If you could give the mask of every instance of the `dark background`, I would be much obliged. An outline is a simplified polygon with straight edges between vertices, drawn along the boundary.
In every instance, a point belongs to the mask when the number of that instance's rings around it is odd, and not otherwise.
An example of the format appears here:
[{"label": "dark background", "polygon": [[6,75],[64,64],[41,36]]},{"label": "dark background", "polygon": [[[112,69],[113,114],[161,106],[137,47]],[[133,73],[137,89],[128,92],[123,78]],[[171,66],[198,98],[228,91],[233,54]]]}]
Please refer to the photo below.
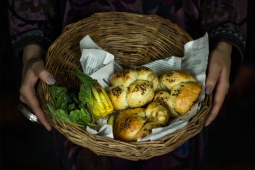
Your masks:
[{"label": "dark background", "polygon": [[[51,132],[48,132],[43,126],[31,122],[21,115],[17,107],[19,103],[19,90],[22,65],[20,59],[13,57],[8,27],[7,12],[5,1],[1,1],[1,29],[0,40],[1,38],[0,77],[1,88],[0,93],[0,153],[0,170],[24,169],[29,170],[46,170],[57,169],[54,152],[55,149]],[[254,41],[255,36],[254,32],[255,28],[254,23],[253,12],[255,8],[254,0],[249,0],[248,15],[247,24],[248,22],[248,34],[246,55],[235,82],[230,88],[222,108],[217,118],[208,128],[208,170],[215,170],[221,169],[225,170],[251,170],[255,169],[255,103],[255,62]]]}]

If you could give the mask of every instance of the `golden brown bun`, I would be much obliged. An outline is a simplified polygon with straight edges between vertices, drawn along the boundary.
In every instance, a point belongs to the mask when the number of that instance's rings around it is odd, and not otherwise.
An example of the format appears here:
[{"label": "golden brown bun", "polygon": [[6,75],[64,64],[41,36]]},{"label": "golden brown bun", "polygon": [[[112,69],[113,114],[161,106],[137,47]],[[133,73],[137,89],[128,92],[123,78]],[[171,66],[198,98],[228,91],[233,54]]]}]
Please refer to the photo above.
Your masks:
[{"label": "golden brown bun", "polygon": [[152,102],[146,107],[145,111],[146,115],[148,121],[154,121],[160,123],[161,125],[165,125],[168,122],[170,114],[169,110],[163,105],[158,102]]},{"label": "golden brown bun", "polygon": [[[202,90],[202,87],[193,76],[187,73],[177,70],[173,70],[169,72],[162,75],[159,79],[160,84],[154,97],[154,101],[161,101],[161,103],[165,103],[167,105],[171,112],[171,117],[177,117],[187,112],[198,98]],[[166,93],[169,92],[170,96]],[[166,91],[167,92],[162,92],[162,91]]]},{"label": "golden brown bun", "polygon": [[111,79],[110,80],[110,85],[113,86],[118,86],[120,85],[125,87],[129,87],[130,84],[137,80],[138,75],[137,70],[133,69],[124,69],[112,75]]},{"label": "golden brown bun", "polygon": [[132,109],[127,109],[123,111],[121,111],[119,115],[116,118],[113,130],[114,139],[115,139],[128,142],[135,141],[139,138],[143,138],[150,134],[151,133],[153,128],[163,127],[160,123],[154,121],[150,122],[151,121],[148,122],[144,108],[134,108]]},{"label": "golden brown bun", "polygon": [[146,104],[152,100],[154,96],[154,91],[152,83],[148,81],[140,80],[138,80],[134,82],[129,86],[129,89],[126,96],[127,98],[127,102],[129,106],[129,107],[133,108],[134,107],[138,107],[142,106]]},{"label": "golden brown bun", "polygon": [[135,136],[134,135],[133,141],[137,141],[139,137],[140,138],[143,138],[149,135],[150,134],[151,134],[153,128],[157,128],[162,127],[160,123],[156,122],[149,122],[147,123],[139,130]]},{"label": "golden brown bun", "polygon": [[181,83],[174,86],[171,90],[171,96],[172,106],[175,111],[181,115],[182,115],[188,111],[192,106],[199,96],[200,93],[202,89],[202,87],[199,83],[195,82],[187,82],[185,83]]},{"label": "golden brown bun", "polygon": [[168,91],[160,90],[162,91],[159,91],[155,93],[153,101],[154,101],[158,102],[162,104],[169,110],[170,118],[175,118],[179,116],[179,113],[175,112],[172,107],[171,97],[170,93],[166,92]]},{"label": "golden brown bun", "polygon": [[[126,87],[120,85],[109,88],[109,96],[113,102],[113,106],[119,109],[127,108],[129,109],[123,110],[117,117],[113,129],[114,139],[125,141],[137,141],[138,138],[143,138],[151,133],[152,129],[164,126],[168,123],[169,119],[182,115],[187,112],[198,98],[202,90],[202,86],[197,81],[197,80],[190,75],[179,71],[172,71],[163,75],[160,81],[161,85],[157,92],[155,94],[152,81],[155,77],[149,72],[143,72],[147,69],[139,69],[141,70],[137,69],[137,79]],[[149,104],[145,108],[141,108],[139,105]],[[167,90],[159,90],[162,87]],[[148,78],[151,76],[154,78]],[[152,98],[153,102],[150,102]],[[133,108],[129,108],[127,107],[135,107]]]},{"label": "golden brown bun", "polygon": [[117,117],[115,121],[114,127],[113,129],[114,139],[125,141],[133,141],[134,136],[136,135],[138,131],[142,128],[146,121],[145,114],[145,109],[141,108],[136,108],[132,109],[127,109],[121,112]]},{"label": "golden brown bun", "polygon": [[182,82],[190,82],[188,81],[196,82],[197,80],[192,76],[191,75],[178,70],[173,70],[171,71],[166,73],[162,75],[159,79],[160,85],[159,89],[168,90],[170,89],[175,85]]},{"label": "golden brown bun", "polygon": [[158,88],[159,84],[158,76],[150,69],[146,67],[140,67],[136,69],[138,73],[138,75],[137,79],[140,80],[145,80],[151,82],[152,82],[154,90],[154,91]]},{"label": "golden brown bun", "polygon": [[[155,89],[157,89],[159,85],[158,77],[151,69],[144,67],[139,67],[141,68],[133,69],[125,69],[120,71],[112,76],[110,80],[109,97],[114,106],[115,110],[120,110],[128,108],[139,107],[143,106],[148,103],[153,99]],[[123,86],[118,89],[123,89],[123,87],[127,87],[126,93],[128,94],[123,94],[124,90],[120,91],[122,92],[120,96],[116,96],[113,92],[111,87],[117,87],[119,86]]]},{"label": "golden brown bun", "polygon": [[108,95],[112,102],[113,106],[116,110],[123,110],[127,108],[128,108],[129,105],[128,104],[126,98],[127,100],[126,95],[128,91],[128,88],[123,86],[112,86],[108,88],[106,92],[107,92]]}]

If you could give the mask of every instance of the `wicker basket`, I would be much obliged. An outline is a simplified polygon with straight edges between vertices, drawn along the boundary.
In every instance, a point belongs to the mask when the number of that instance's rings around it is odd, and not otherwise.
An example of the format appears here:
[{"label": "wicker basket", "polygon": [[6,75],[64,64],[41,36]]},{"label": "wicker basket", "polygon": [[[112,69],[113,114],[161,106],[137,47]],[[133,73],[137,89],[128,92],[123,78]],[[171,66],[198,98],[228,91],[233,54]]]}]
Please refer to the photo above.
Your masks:
[{"label": "wicker basket", "polygon": [[[79,59],[81,54],[79,43],[84,36],[88,35],[101,47],[115,56],[116,61],[124,67],[131,65],[139,65],[147,63],[157,59],[165,58],[173,55],[178,56],[183,56],[183,45],[192,39],[187,33],[171,22],[156,15],[146,15],[118,12],[106,12],[102,13],[97,13],[87,18],[75,23],[68,25],[60,36],[53,43],[48,50],[46,60],[46,67],[53,75],[56,79],[58,85],[62,85],[69,88],[75,86],[78,82],[74,72],[75,68],[81,68]],[[108,138],[90,134],[83,129],[53,118],[47,108],[46,103],[52,102],[48,89],[48,85],[44,83],[40,82],[37,91],[39,99],[46,117],[50,124],[74,143],[90,149],[98,155],[112,156],[132,160],[144,160],[170,152],[200,132],[204,126],[204,122],[211,108],[212,100],[212,96],[206,96],[201,111],[191,120],[187,126],[159,139],[155,141],[139,142],[124,142]]]}]

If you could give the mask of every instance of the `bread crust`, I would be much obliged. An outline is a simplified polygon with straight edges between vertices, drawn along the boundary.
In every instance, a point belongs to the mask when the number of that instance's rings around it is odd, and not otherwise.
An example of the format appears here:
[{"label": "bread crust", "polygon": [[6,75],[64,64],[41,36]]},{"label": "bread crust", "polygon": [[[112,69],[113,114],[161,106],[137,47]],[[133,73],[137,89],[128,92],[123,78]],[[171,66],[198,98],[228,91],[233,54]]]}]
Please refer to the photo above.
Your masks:
[{"label": "bread crust", "polygon": [[198,98],[201,91],[202,87],[199,83],[195,82],[187,82],[183,83],[180,83],[174,86],[171,91],[171,96],[172,106],[175,111],[181,115],[185,114],[192,106],[196,101]]},{"label": "bread crust", "polygon": [[154,102],[156,101],[152,102],[147,106],[145,110],[146,116],[148,121],[154,121],[160,123],[161,125],[165,125],[168,122],[170,114],[168,109],[163,105],[158,102]]},{"label": "bread crust", "polygon": [[116,118],[113,130],[114,138],[118,140],[127,141],[134,141],[133,139],[134,137],[141,128],[142,128],[146,121],[145,113],[145,109],[143,108],[136,108],[132,109],[127,109],[121,112],[120,113]]},{"label": "bread crust", "polygon": [[137,80],[138,74],[137,70],[133,69],[124,69],[112,75],[111,79],[110,80],[110,85],[113,86],[120,86],[129,87],[130,84]]},{"label": "bread crust", "polygon": [[191,75],[178,70],[173,70],[171,71],[166,73],[161,76],[160,77],[159,79],[160,85],[159,89],[168,90],[169,90],[175,85],[182,82],[197,82],[197,80]]},{"label": "bread crust", "polygon": [[[163,102],[168,106],[171,111],[171,117],[177,117],[184,114],[191,108],[194,103],[198,98],[202,90],[202,85],[191,75],[187,73],[183,72],[179,70],[173,70],[169,72],[162,75],[159,79],[160,84],[154,97],[154,100],[158,100],[164,98]],[[166,94],[168,93],[170,94],[170,98],[169,100],[169,95]],[[161,91],[161,94],[157,92]],[[167,91],[163,93],[162,92],[162,91]]]},{"label": "bread crust", "polygon": [[148,103],[153,99],[154,95],[154,91],[152,83],[148,81],[142,80],[137,80],[130,85],[126,96],[128,105],[132,108],[134,107],[138,107],[143,106]]},{"label": "bread crust", "polygon": [[128,108],[129,106],[127,100],[127,98],[128,88],[123,86],[112,86],[110,87],[106,90],[106,91],[108,95],[112,102],[113,106],[115,109],[116,110],[123,110]]},{"label": "bread crust", "polygon": [[169,117],[171,118],[175,118],[181,115],[175,111],[172,106],[171,96],[169,92],[164,90],[159,90],[161,91],[158,91],[155,93],[153,101],[159,102],[160,103],[166,107],[169,111]]},{"label": "bread crust", "polygon": [[[116,111],[117,110],[122,110],[128,108],[141,107],[148,103],[152,100],[154,95],[154,91],[158,88],[159,84],[158,77],[152,70],[146,67],[140,67],[136,69],[125,69],[113,74],[110,80],[110,87],[107,93]],[[121,93],[119,95],[115,95],[113,94],[118,94],[117,92]],[[126,94],[123,93],[126,92]]]},{"label": "bread crust", "polygon": [[157,75],[150,69],[146,67],[140,67],[136,69],[138,74],[137,80],[145,80],[151,82],[153,86],[154,90],[154,91],[158,88],[159,84],[159,80]]},{"label": "bread crust", "polygon": [[139,138],[143,138],[147,136],[152,133],[152,129],[162,127],[162,125],[160,123],[156,122],[147,122],[136,134],[133,138],[133,141],[137,141]]}]

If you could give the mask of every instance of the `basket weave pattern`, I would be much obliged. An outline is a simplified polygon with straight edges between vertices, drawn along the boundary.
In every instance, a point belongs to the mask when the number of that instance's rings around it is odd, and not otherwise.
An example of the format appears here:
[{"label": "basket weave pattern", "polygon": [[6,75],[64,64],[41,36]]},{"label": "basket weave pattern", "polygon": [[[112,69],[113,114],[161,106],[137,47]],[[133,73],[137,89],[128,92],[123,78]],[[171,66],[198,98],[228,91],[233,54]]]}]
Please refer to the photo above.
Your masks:
[{"label": "basket weave pattern", "polygon": [[[171,56],[183,56],[183,45],[192,39],[188,34],[170,21],[162,18],[156,15],[146,15],[118,12],[105,12],[103,13],[97,13],[87,18],[67,26],[63,32],[52,44],[48,50],[46,58],[46,67],[56,79],[57,85],[64,86],[70,88],[76,86],[78,81],[74,72],[76,68],[81,68],[79,58],[80,60],[81,52],[79,42],[84,36],[89,35],[95,43],[105,50],[114,55],[117,62],[125,68],[132,66],[138,66],[158,59],[162,59]],[[40,81],[37,91],[42,108],[49,123],[72,142],[79,145],[90,149],[94,152],[99,155],[111,156],[123,158],[131,160],[144,160],[170,152],[200,132],[204,126],[204,122],[211,108],[212,100],[212,95],[206,96],[202,108],[198,114],[191,120],[187,126],[173,133],[163,137],[155,141],[139,142],[124,142],[108,138],[90,134],[84,130],[80,128],[64,122],[60,120],[53,118],[47,108],[46,104],[52,102],[48,89],[48,85]]]}]

